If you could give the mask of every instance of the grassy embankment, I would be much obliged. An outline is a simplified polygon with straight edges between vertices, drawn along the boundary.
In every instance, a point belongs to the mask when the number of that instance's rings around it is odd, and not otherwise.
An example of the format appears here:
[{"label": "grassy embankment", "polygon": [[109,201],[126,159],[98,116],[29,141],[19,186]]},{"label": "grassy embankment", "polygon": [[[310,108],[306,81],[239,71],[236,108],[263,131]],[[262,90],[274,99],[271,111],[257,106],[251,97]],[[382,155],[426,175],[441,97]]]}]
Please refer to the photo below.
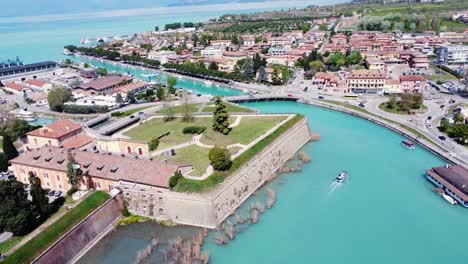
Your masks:
[{"label": "grassy embankment", "polygon": [[148,108],[152,106],[145,106],[147,107],[142,107],[129,110],[122,112],[121,111],[113,112],[111,115],[115,117],[126,117],[143,110]]},{"label": "grassy embankment", "polygon": [[360,112],[376,117],[377,119],[381,119],[389,123],[397,125],[406,130],[423,139],[440,149],[440,146],[430,139],[423,134],[412,128],[406,125],[380,116],[369,112],[363,108],[345,103],[329,100],[323,100],[323,101],[328,103],[345,107]]},{"label": "grassy embankment", "polygon": [[60,238],[98,207],[110,198],[109,193],[98,191],[89,196],[78,205],[72,209],[60,219],[44,230],[35,237],[29,241],[11,255],[6,258],[7,259],[1,263],[9,264],[24,263],[28,263],[38,256],[58,239]]},{"label": "grassy embankment", "polygon": [[289,120],[284,124],[269,135],[250,148],[245,152],[235,159],[233,161],[232,167],[228,171],[224,172],[215,171],[214,173],[204,180],[199,181],[184,178],[179,181],[175,189],[176,191],[183,192],[202,192],[210,189],[214,187],[218,184],[224,181],[225,178],[231,175],[238,169],[243,165],[250,160],[281,135],[305,117],[301,115],[297,115]]},{"label": "grassy embankment", "polygon": [[[182,132],[185,127],[192,126],[203,126],[207,128],[202,135],[201,142],[207,145],[217,145],[226,146],[238,143],[246,145],[265,133],[267,131],[286,118],[285,116],[266,116],[264,117],[252,116],[242,118],[238,126],[234,127],[228,135],[224,135],[214,131],[212,128],[212,117],[197,117],[191,122],[183,122],[181,118],[166,122],[161,118],[154,118],[136,127],[125,133],[130,138],[138,140],[149,141],[153,138],[170,131],[170,134],[161,138],[158,149],[163,149],[190,141],[192,140],[193,135],[189,134],[183,134]],[[192,164],[195,171],[190,174],[194,175],[202,175],[206,170],[209,164],[208,156],[209,148],[205,148],[194,145],[191,145],[186,147],[176,150],[176,155],[173,157],[162,156],[158,158],[173,160],[182,163]],[[236,118],[231,116],[230,123],[234,122]]]}]

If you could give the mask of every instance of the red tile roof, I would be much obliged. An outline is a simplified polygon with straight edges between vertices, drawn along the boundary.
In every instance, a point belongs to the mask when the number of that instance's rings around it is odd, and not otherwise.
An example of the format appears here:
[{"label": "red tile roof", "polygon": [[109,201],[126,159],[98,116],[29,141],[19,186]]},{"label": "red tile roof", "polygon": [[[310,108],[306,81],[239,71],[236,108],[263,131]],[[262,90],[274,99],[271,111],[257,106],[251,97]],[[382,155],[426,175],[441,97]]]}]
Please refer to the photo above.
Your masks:
[{"label": "red tile roof", "polygon": [[46,83],[40,80],[36,79],[30,79],[25,81],[27,82],[25,83],[39,87],[44,87],[42,86],[46,85]]},{"label": "red tile roof", "polygon": [[81,125],[75,123],[70,120],[66,119],[62,119],[55,122],[51,124],[27,133],[28,136],[33,136],[49,138],[58,139],[70,134],[77,132],[81,129]]},{"label": "red tile roof", "polygon": [[97,79],[97,80],[82,84],[78,85],[77,88],[80,88],[84,90],[88,90],[91,89],[99,91],[104,90],[108,88],[116,85],[120,85],[124,80],[128,81],[132,80],[132,78],[128,76],[120,76],[112,75],[114,76],[109,76]]},{"label": "red tile roof", "polygon": [[21,91],[25,88],[22,84],[11,82],[9,83],[4,84],[4,86],[8,88],[13,89],[20,92]]},{"label": "red tile roof", "polygon": [[93,141],[93,138],[83,134],[83,135],[78,136],[78,137],[67,141],[63,143],[63,147],[64,147],[68,149],[77,149],[90,143]]},{"label": "red tile roof", "polygon": [[407,81],[424,81],[426,80],[424,76],[422,75],[404,75],[400,76],[400,82]]}]

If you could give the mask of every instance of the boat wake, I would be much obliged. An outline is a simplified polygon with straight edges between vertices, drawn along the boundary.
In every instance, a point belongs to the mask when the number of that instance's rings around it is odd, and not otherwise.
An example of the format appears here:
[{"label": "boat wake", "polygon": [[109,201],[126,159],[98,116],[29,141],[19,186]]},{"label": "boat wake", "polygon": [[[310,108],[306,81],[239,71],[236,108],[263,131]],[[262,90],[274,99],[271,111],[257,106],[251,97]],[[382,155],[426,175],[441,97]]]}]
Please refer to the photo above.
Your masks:
[{"label": "boat wake", "polygon": [[342,183],[339,183],[335,181],[331,183],[329,187],[329,192],[328,192],[330,196],[336,189],[337,189],[342,186]]}]

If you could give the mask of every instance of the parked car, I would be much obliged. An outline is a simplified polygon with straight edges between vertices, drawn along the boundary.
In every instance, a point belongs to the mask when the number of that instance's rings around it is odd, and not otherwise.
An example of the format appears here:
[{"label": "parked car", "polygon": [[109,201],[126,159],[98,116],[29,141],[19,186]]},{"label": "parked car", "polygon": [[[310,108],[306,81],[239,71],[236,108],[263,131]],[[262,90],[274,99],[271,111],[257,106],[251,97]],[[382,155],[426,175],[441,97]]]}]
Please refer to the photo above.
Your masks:
[{"label": "parked car", "polygon": [[55,195],[55,191],[51,190],[50,192],[49,190],[48,196],[54,196]]},{"label": "parked car", "polygon": [[135,116],[133,115],[131,115],[130,118],[131,119],[135,118]]},{"label": "parked car", "polygon": [[428,120],[432,120],[432,116],[428,116],[427,119]]},{"label": "parked car", "polygon": [[62,193],[62,191],[55,191],[54,197],[55,196],[56,197],[60,197]]},{"label": "parked car", "polygon": [[0,261],[3,261],[6,257],[7,256],[1,253],[0,254]]},{"label": "parked car", "polygon": [[138,115],[143,115],[144,113],[145,112],[140,112],[142,111],[138,112]]},{"label": "parked car", "polygon": [[304,87],[303,91],[306,92],[308,91],[308,87]]},{"label": "parked car", "polygon": [[438,138],[443,141],[447,140],[446,139],[446,137],[444,136],[439,136]]},{"label": "parked car", "polygon": [[364,103],[360,102],[362,103],[359,103],[359,107],[365,108],[363,107],[365,107]]},{"label": "parked car", "polygon": [[324,97],[323,96],[319,96],[318,99],[324,99]]}]

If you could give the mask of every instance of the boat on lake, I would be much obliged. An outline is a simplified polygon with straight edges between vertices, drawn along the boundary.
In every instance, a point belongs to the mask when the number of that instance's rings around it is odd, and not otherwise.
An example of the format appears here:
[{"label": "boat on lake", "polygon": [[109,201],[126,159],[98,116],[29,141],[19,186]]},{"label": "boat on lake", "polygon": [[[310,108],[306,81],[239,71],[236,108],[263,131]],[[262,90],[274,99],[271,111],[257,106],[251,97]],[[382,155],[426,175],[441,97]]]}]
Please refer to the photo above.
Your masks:
[{"label": "boat on lake", "polygon": [[444,193],[443,192],[442,196],[446,201],[453,205],[456,205],[457,203],[457,201],[455,199],[448,195]]},{"label": "boat on lake", "polygon": [[415,148],[415,144],[410,141],[406,140],[403,140],[401,143],[402,145],[411,150],[414,150]]},{"label": "boat on lake", "polygon": [[343,183],[344,181],[348,175],[349,174],[345,171],[341,171],[343,172],[340,172],[338,176],[336,177],[335,181],[338,183]]}]

